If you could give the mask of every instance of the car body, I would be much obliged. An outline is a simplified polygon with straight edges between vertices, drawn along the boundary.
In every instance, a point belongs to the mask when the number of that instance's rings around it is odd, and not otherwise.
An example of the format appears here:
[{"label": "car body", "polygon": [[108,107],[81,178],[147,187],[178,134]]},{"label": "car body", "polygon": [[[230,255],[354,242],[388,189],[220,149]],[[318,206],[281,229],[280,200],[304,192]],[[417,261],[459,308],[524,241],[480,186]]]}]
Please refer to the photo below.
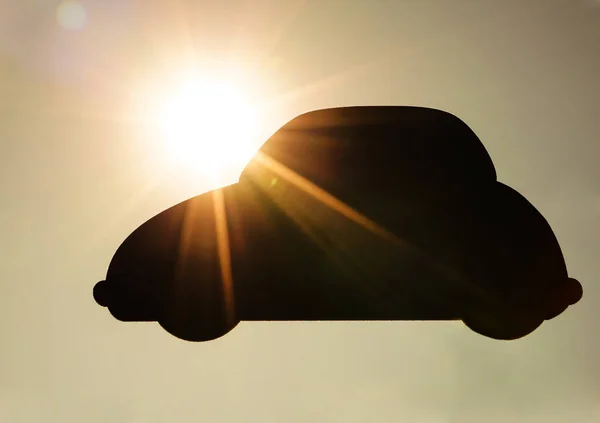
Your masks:
[{"label": "car body", "polygon": [[464,122],[448,112],[420,107],[372,106],[326,109],[306,113],[285,124],[261,148],[243,171],[238,183],[195,197],[172,207],[144,223],[123,242],[112,259],[105,280],[94,286],[95,301],[108,308],[115,318],[125,321],[157,321],[171,334],[190,341],[206,341],[225,335],[241,321],[347,320],[461,320],[474,331],[494,339],[517,339],[533,331],[544,321],[555,317],[582,297],[581,284],[568,275],[561,249],[547,221],[521,194],[497,180],[494,165],[482,143]]}]

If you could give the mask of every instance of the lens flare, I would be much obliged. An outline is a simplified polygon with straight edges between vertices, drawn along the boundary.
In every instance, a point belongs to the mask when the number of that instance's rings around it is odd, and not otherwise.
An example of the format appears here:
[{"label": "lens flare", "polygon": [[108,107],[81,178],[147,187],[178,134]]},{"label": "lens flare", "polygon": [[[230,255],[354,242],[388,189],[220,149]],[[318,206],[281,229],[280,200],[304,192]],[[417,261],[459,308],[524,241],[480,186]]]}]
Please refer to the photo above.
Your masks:
[{"label": "lens flare", "polygon": [[56,14],[59,25],[65,29],[70,30],[77,30],[83,28],[87,19],[86,9],[79,3],[75,1],[62,1],[56,9]]}]

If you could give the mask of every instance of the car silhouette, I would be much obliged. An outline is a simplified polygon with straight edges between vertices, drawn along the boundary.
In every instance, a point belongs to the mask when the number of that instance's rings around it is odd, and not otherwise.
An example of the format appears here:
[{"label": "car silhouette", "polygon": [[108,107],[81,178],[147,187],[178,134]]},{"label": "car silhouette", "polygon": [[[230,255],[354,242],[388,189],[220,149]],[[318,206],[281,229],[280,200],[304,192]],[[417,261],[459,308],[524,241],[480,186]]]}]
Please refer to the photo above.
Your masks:
[{"label": "car silhouette", "polygon": [[450,113],[428,108],[392,106],[365,106],[318,110],[295,117],[270,137],[243,171],[238,183],[189,199],[153,217],[132,233],[115,252],[105,279],[94,286],[94,299],[120,321],[156,321],[171,334],[191,342],[217,339],[232,330],[240,321],[462,320],[472,330],[491,339],[520,339],[580,300],[583,291],[578,281],[569,277],[559,243],[545,218],[517,191],[497,181],[493,163],[481,141],[465,123]]}]

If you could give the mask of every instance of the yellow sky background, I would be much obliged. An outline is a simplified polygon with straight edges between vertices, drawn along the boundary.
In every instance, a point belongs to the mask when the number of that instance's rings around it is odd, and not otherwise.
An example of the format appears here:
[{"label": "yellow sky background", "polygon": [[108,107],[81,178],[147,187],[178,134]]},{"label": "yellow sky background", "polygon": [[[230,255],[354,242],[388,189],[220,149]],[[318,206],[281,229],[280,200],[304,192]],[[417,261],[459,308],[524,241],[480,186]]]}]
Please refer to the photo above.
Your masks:
[{"label": "yellow sky background", "polygon": [[[549,423],[600,421],[600,354],[598,262],[600,247],[600,127],[597,120],[600,107],[600,5],[584,0],[433,1],[354,0],[288,1],[80,0],[81,10],[57,16],[58,0],[0,0],[0,422],[261,422],[502,422]],[[243,323],[224,338],[205,344],[184,343],[153,324],[122,324],[93,302],[92,285],[103,277],[114,250],[133,229],[166,207],[213,188],[208,181],[192,179],[185,169],[167,171],[159,136],[142,111],[172,75],[191,63],[209,72],[232,75],[263,111],[262,140],[295,115],[312,109],[349,105],[390,104],[435,107],[457,114],[479,135],[496,164],[499,179],[523,193],[548,219],[561,243],[571,274],[584,284],[584,300],[521,341],[503,343],[478,336],[459,323]],[[232,183],[238,176],[233,170],[226,177]]]}]

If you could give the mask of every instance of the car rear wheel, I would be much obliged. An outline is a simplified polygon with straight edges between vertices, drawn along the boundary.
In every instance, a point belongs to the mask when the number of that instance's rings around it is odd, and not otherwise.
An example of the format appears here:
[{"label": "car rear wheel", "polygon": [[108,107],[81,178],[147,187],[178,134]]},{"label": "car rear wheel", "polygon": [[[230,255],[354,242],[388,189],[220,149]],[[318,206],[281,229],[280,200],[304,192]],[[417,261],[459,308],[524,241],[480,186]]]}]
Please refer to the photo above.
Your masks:
[{"label": "car rear wheel", "polygon": [[513,340],[521,338],[535,331],[545,320],[542,316],[537,316],[536,313],[526,312],[516,312],[512,310],[499,311],[478,309],[476,312],[469,313],[467,317],[463,318],[464,324],[472,330],[477,333],[490,338],[500,340]]}]

